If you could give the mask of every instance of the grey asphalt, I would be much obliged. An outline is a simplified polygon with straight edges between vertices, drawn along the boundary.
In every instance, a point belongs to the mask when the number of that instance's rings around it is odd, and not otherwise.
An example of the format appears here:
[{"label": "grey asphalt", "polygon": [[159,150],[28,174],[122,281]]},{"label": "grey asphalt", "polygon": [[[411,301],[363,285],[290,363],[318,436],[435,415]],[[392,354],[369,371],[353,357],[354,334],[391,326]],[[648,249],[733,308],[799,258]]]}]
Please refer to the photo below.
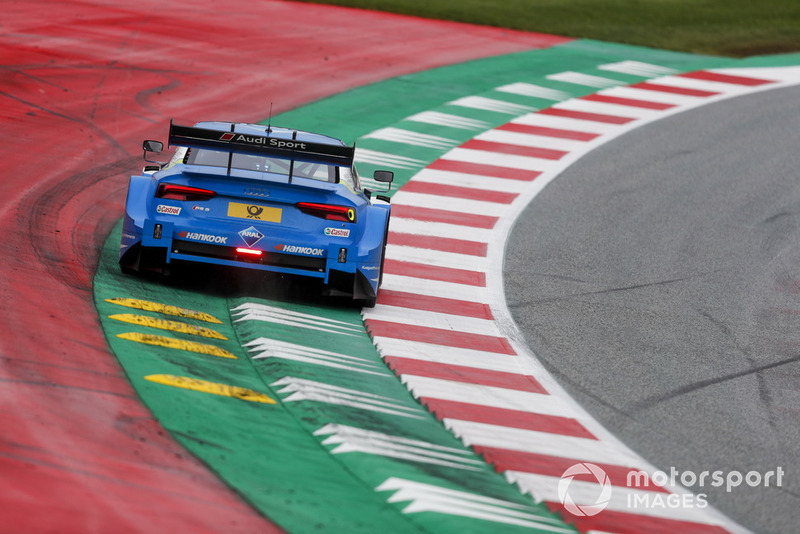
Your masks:
[{"label": "grey asphalt", "polygon": [[508,244],[504,273],[507,303],[533,352],[570,394],[607,429],[659,469],[679,471],[765,472],[783,468],[782,487],[736,488],[690,487],[727,515],[757,533],[800,533],[800,88],[793,87],[739,97],[675,115],[636,129],[588,154],[543,189],[517,221]]}]

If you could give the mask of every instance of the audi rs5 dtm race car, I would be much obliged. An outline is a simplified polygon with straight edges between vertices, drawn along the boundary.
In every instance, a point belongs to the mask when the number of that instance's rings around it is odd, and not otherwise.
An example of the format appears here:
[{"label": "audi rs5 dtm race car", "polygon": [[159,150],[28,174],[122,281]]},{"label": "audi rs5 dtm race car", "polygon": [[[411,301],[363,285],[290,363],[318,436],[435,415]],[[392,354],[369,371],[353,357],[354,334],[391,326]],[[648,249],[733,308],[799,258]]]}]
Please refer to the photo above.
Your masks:
[{"label": "audi rs5 dtm race car", "polygon": [[[151,271],[167,273],[173,261],[196,262],[285,273],[321,279],[327,295],[350,296],[367,306],[374,306],[380,284],[390,213],[389,197],[362,190],[354,165],[354,148],[335,138],[313,133],[263,125],[221,122],[201,122],[192,127],[170,124],[168,145],[177,147],[169,163],[147,160],[148,153],[160,153],[164,147],[162,142],[148,140],[143,143],[147,165],[141,175],[131,177],[128,188],[119,262],[124,273]],[[391,186],[393,172],[375,171],[374,180]]]}]

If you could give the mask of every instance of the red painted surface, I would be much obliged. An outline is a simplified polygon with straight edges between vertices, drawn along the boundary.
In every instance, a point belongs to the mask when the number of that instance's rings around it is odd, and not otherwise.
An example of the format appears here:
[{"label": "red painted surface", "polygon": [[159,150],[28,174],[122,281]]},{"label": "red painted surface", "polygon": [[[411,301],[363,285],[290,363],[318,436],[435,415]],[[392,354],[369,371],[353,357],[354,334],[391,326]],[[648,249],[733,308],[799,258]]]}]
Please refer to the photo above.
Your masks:
[{"label": "red painted surface", "polygon": [[469,149],[480,150],[502,154],[514,155],[539,158],[551,160],[558,160],[565,156],[568,152],[558,150],[518,145],[473,139],[461,145],[460,148]]},{"label": "red painted surface", "polygon": [[429,208],[424,208],[408,205],[394,204],[392,210],[392,217],[405,218],[430,222],[438,222],[475,228],[492,229],[497,222],[498,218],[491,216]]},{"label": "red painted surface", "polygon": [[757,86],[775,83],[774,81],[740,76],[729,75],[707,71],[696,71],[682,74],[678,76],[706,81],[716,82],[736,85],[751,86]]},{"label": "red painted surface", "polygon": [[0,397],[0,529],[15,532],[268,532],[274,529],[170,438],[140,404],[101,335],[92,300],[91,282],[101,244],[121,212],[128,175],[141,164],[139,146],[143,137],[162,137],[169,117],[185,124],[204,119],[263,120],[272,101],[275,114],[348,88],[415,71],[477,58],[552,45],[563,40],[546,36],[300,3],[264,0],[196,1],[35,0],[3,3],[0,24],[0,129],[4,134],[0,214]]},{"label": "red painted surface", "polygon": [[512,355],[516,354],[506,338],[480,334],[469,333],[437,328],[405,324],[373,319],[366,320],[367,329],[373,337],[388,337],[451,347],[463,348],[492,353]]},{"label": "red painted surface", "polygon": [[411,192],[464,199],[506,204],[512,203],[519,194],[499,191],[478,189],[471,187],[463,187],[446,184],[442,184],[420,181],[412,181],[403,186],[403,190],[407,192]]},{"label": "red painted surface", "polygon": [[604,114],[584,112],[558,108],[548,108],[537,112],[540,114],[597,122],[612,124],[625,124],[634,120],[633,118],[627,117],[622,117]]},{"label": "red painted surface", "polygon": [[[378,297],[378,302],[383,305],[430,311],[455,315],[488,319],[494,319],[489,305],[482,303],[404,292],[382,288]],[[398,234],[390,233],[390,243],[392,238]]]},{"label": "red painted surface", "polygon": [[465,421],[494,425],[499,427],[520,429],[590,439],[596,439],[587,429],[576,420],[571,418],[487,406],[434,398],[420,397],[420,401],[440,420],[447,419]]},{"label": "red painted surface", "polygon": [[606,95],[594,94],[582,97],[584,100],[603,103],[647,109],[656,110],[665,110],[675,107],[675,105],[665,103],[648,101],[637,99],[610,96]]},{"label": "red painted surface", "polygon": [[398,375],[410,375],[454,381],[490,387],[494,387],[540,394],[549,394],[534,377],[524,374],[513,373],[448,364],[444,365],[440,363],[393,356],[383,356],[391,369]]},{"label": "red painted surface", "polygon": [[438,159],[426,168],[431,169],[449,171],[484,176],[525,181],[530,181],[541,175],[540,171],[527,170],[483,164],[443,159]]},{"label": "red painted surface", "polygon": [[395,245],[414,247],[445,252],[450,252],[476,256],[486,256],[488,247],[486,243],[465,240],[453,238],[447,238],[432,236],[428,236],[424,239],[420,239],[419,235],[390,231],[388,239],[388,243]]},{"label": "red painted surface", "polygon": [[629,87],[646,90],[676,94],[687,96],[704,97],[702,98],[718,95],[719,93],[711,91],[706,91],[695,89],[672,86],[648,82],[639,82],[641,83],[630,85]]},{"label": "red painted surface", "polygon": [[[536,474],[553,477],[560,478],[568,468],[572,467],[581,460],[569,458],[505,449],[481,446],[474,446],[475,451],[482,456],[488,462],[492,463],[498,472],[510,471]],[[628,474],[634,469],[624,466],[593,462],[605,472],[610,483],[614,486],[626,488],[630,487],[628,483]],[[643,491],[649,491],[663,493],[669,493],[666,489],[653,483],[638,487]]]},{"label": "red painted surface", "polygon": [[431,280],[482,287],[486,287],[486,274],[482,272],[470,270],[445,267],[423,263],[409,262],[390,259],[386,259],[384,265],[384,273],[409,276]]},{"label": "red painted surface", "polygon": [[598,137],[599,134],[539,126],[529,125],[510,122],[496,128],[496,130],[505,131],[565,139],[580,141],[590,141]]},{"label": "red painted surface", "polygon": [[654,517],[641,514],[635,514],[606,509],[594,516],[582,517],[576,517],[570,514],[561,503],[545,502],[550,510],[561,514],[568,523],[572,517],[572,523],[582,532],[596,531],[603,532],[612,532],[618,534],[639,534],[643,533],[652,534],[728,534],[728,530],[715,525]]}]

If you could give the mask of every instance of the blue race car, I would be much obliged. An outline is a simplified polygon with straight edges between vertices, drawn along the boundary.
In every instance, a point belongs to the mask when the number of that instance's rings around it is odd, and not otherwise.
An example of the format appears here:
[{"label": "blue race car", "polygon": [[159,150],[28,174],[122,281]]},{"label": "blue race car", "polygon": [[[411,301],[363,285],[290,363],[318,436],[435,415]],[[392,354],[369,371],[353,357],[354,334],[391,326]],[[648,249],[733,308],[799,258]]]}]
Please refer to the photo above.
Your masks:
[{"label": "blue race car", "polygon": [[[380,286],[390,213],[389,197],[363,190],[354,166],[354,148],[337,139],[315,133],[263,125],[222,122],[200,122],[193,127],[170,124],[168,145],[178,147],[169,163],[147,160],[147,153],[161,153],[164,143],[148,140],[143,143],[147,165],[141,175],[131,177],[128,188],[119,262],[124,273],[153,271],[167,274],[173,261],[196,262],[285,273],[321,279],[327,295],[352,297],[367,306],[374,306]],[[375,171],[374,180],[391,187],[393,172]]]}]

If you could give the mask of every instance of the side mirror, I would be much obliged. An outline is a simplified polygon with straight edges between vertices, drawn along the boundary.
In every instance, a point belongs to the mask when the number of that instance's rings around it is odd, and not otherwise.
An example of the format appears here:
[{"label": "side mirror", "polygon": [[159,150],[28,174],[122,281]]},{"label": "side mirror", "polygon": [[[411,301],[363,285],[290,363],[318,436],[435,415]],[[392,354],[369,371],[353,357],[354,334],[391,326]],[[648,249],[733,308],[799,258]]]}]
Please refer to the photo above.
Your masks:
[{"label": "side mirror", "polygon": [[379,170],[374,171],[373,179],[377,182],[384,183],[388,184],[386,191],[387,192],[391,190],[391,184],[393,180],[394,175],[392,171]]},{"label": "side mirror", "polygon": [[162,152],[164,146],[162,142],[151,140],[145,140],[143,143],[143,150],[146,152],[152,152],[158,154]]},{"label": "side mirror", "polygon": [[143,151],[143,159],[148,163],[153,163],[158,164],[159,171],[165,164],[165,162],[161,162],[148,159],[147,155],[148,151],[159,155],[163,150],[164,146],[162,142],[151,140],[145,140],[142,145]]}]

